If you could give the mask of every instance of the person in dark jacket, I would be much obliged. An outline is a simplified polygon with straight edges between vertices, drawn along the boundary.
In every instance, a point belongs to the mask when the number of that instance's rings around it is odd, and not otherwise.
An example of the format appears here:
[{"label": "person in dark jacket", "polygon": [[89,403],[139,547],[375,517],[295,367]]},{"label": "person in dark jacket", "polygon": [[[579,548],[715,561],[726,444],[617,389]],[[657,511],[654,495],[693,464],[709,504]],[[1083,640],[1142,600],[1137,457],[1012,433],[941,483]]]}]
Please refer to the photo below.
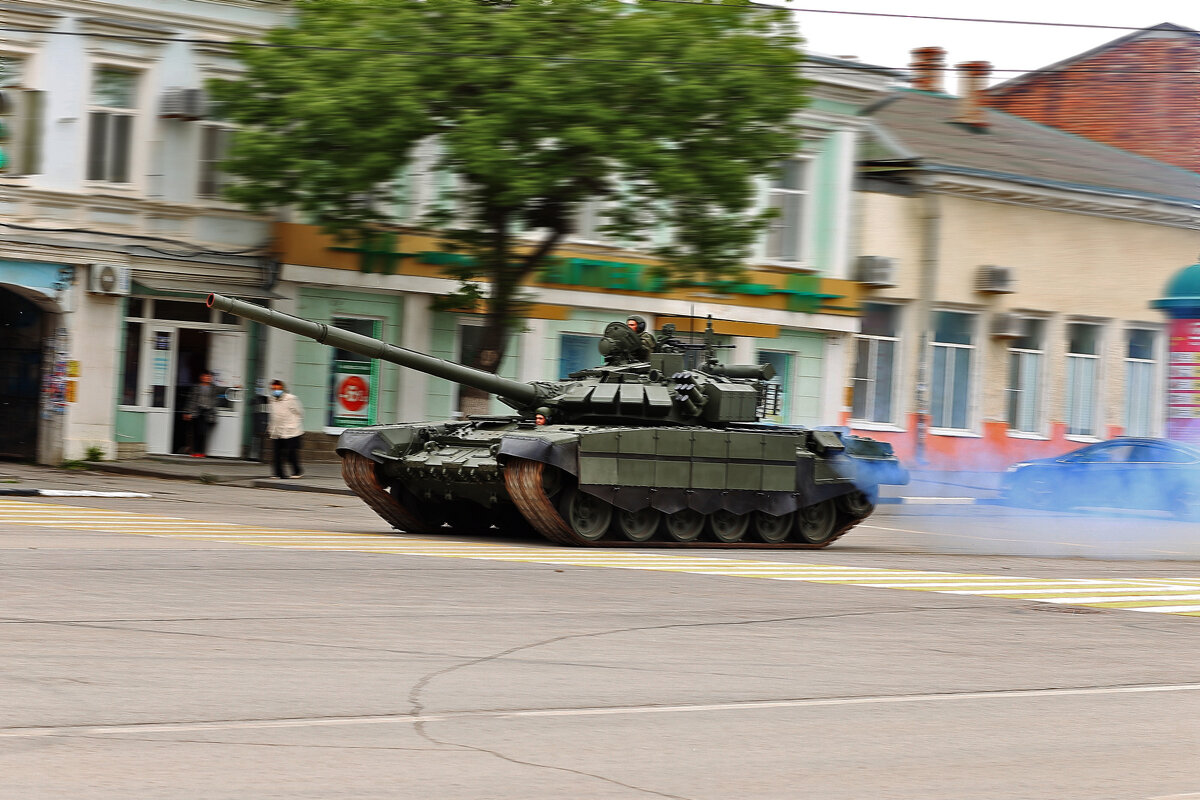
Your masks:
[{"label": "person in dark jacket", "polygon": [[199,383],[193,386],[184,409],[183,420],[190,423],[192,444],[192,457],[205,458],[209,433],[216,420],[216,412],[220,390],[213,383],[213,377],[211,371],[205,370],[199,375]]}]

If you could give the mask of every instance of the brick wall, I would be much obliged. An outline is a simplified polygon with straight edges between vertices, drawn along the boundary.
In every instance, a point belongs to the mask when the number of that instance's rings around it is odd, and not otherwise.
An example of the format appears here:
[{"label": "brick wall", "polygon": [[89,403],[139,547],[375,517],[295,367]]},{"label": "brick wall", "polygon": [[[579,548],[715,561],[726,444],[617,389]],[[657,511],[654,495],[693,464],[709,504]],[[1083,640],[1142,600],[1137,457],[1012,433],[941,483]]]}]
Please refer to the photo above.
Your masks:
[{"label": "brick wall", "polygon": [[1139,32],[1083,56],[1056,70],[1033,73],[1023,80],[989,89],[986,98],[988,106],[1200,173],[1200,33],[1168,26]]}]

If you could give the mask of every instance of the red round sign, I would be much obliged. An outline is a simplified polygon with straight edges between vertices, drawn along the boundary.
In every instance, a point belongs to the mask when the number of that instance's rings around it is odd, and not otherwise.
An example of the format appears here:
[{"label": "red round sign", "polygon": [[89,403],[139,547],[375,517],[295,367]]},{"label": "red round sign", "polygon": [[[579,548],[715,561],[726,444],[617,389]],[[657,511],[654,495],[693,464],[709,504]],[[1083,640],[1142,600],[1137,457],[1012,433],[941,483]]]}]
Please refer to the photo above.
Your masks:
[{"label": "red round sign", "polygon": [[346,410],[353,412],[361,410],[369,401],[369,385],[360,377],[352,375],[345,378],[339,386],[337,396],[340,403]]}]

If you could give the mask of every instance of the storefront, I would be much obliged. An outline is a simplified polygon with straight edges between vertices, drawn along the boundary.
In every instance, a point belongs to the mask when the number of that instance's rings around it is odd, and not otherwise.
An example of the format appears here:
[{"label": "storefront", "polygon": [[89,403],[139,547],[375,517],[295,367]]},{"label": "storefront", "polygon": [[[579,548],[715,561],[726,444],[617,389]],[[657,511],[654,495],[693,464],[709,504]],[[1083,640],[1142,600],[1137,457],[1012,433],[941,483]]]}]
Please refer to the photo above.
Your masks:
[{"label": "storefront", "polygon": [[[672,322],[681,336],[700,336],[710,314],[728,363],[773,363],[781,390],[780,409],[769,420],[789,424],[835,424],[840,417],[849,338],[858,330],[858,284],[784,269],[752,268],[743,281],[665,291],[651,278],[653,261],[635,254],[576,245],[562,248],[554,265],[523,289],[530,301],[498,371],[502,376],[524,381],[560,379],[601,359],[595,347],[606,324],[635,313],[644,316],[654,330]],[[441,267],[454,257],[428,235],[399,233],[390,238],[386,254],[375,242],[368,252],[339,245],[307,225],[278,225],[276,243],[282,259],[275,309],[462,363],[477,345],[480,315],[434,311],[432,299],[452,292],[456,283],[442,276]],[[291,334],[269,331],[266,370],[287,382],[306,407],[306,430],[334,434],[345,428],[375,422],[447,418],[462,413],[459,388],[453,383],[389,364],[374,364]],[[506,413],[511,409],[493,399],[491,413]]]},{"label": "storefront", "polygon": [[255,450],[252,425],[256,399],[266,394],[262,376],[258,374],[260,336],[256,326],[236,317],[209,309],[203,299],[213,290],[253,302],[267,303],[273,294],[260,288],[203,281],[183,283],[156,276],[135,276],[131,295],[125,300],[121,334],[116,436],[122,454],[189,454],[197,450],[193,424],[185,418],[191,393],[203,372],[211,372],[219,393],[219,403],[204,452],[209,456],[241,458]]}]

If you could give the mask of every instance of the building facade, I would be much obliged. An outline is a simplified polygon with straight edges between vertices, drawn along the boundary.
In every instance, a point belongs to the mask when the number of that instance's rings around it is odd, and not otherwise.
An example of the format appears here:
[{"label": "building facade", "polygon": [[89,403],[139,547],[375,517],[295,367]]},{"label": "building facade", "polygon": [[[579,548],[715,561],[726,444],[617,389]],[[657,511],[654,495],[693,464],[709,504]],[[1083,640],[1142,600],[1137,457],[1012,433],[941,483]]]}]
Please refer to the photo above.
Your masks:
[{"label": "building facade", "polygon": [[[456,288],[438,269],[452,255],[414,224],[445,178],[420,165],[401,181],[391,243],[345,249],[304,225],[256,218],[219,198],[225,178],[217,167],[233,132],[204,101],[205,81],[239,73],[227,42],[286,22],[286,4],[254,0],[137,2],[38,3],[18,1],[0,8],[1,22],[19,31],[0,44],[0,78],[5,98],[8,162],[0,182],[0,324],[15,333],[0,341],[0,402],[17,422],[0,442],[0,455],[54,463],[96,453],[106,458],[187,452],[193,447],[183,415],[190,387],[206,369],[227,389],[207,454],[233,457],[255,455],[254,414],[271,378],[288,380],[307,407],[306,429],[315,435],[379,421],[445,417],[459,412],[458,387],[386,364],[376,364],[206,309],[202,299],[214,290],[459,361],[475,346],[478,317],[433,311],[433,299]],[[557,267],[528,285],[531,309],[500,372],[527,380],[557,378],[598,360],[595,344],[606,323],[639,312],[656,328],[669,320],[685,335],[711,315],[733,362],[765,360],[775,364],[784,399],[775,420],[808,424],[835,423],[843,404],[849,346],[858,327],[858,285],[853,281],[854,163],[867,123],[857,113],[885,92],[897,74],[844,59],[809,56],[812,104],[802,112],[805,146],[759,187],[761,204],[779,213],[755,250],[743,282],[665,294],[644,276],[654,261],[602,234],[603,207],[582,208],[575,235],[558,253]]]},{"label": "building facade", "polygon": [[[215,287],[247,298],[266,299],[276,271],[267,257],[270,225],[221,200],[218,163],[231,131],[206,107],[204,81],[237,73],[238,65],[225,43],[237,37],[252,37],[283,20],[283,4],[268,2],[168,0],[161,2],[13,2],[0,6],[0,83],[4,164],[0,172],[0,405],[11,422],[0,437],[0,455],[52,463],[94,455],[185,452],[190,446],[181,413],[186,394],[201,370],[213,370],[220,385],[243,385],[254,379],[256,341],[241,320],[210,313],[201,299]],[[248,417],[235,390],[219,413],[209,448],[214,455],[242,455]]]},{"label": "building facade", "polygon": [[1193,171],[1200,172],[1200,33],[1190,28],[1166,23],[1126,35],[1089,51],[1000,84],[985,91],[985,102],[991,107]]},{"label": "building facade", "polygon": [[[576,233],[557,249],[555,263],[524,288],[530,310],[515,334],[499,374],[521,380],[557,379],[601,360],[595,347],[606,324],[640,313],[654,330],[670,321],[682,334],[702,331],[709,314],[732,362],[768,361],[775,366],[783,400],[773,421],[814,425],[836,423],[845,402],[843,377],[849,366],[849,349],[859,324],[859,285],[853,280],[854,160],[867,124],[857,113],[868,103],[884,95],[895,74],[845,60],[811,56],[812,104],[802,112],[804,148],[759,186],[759,202],[780,212],[751,255],[745,278],[738,283],[665,292],[649,278],[653,259],[603,235],[603,206],[580,209]],[[449,178],[431,169],[437,153],[428,145],[397,189],[396,227],[366,247],[345,247],[303,224],[277,224],[274,249],[282,263],[274,308],[456,361],[468,360],[481,320],[477,315],[434,311],[434,299],[457,288],[439,269],[456,257],[415,224]],[[457,386],[388,364],[370,364],[356,356],[287,335],[268,334],[267,371],[288,383],[306,406],[308,431],[333,435],[350,426],[380,421],[446,418],[461,412]],[[494,400],[493,412],[509,410]]]},{"label": "building facade", "polygon": [[851,383],[852,399],[846,422],[856,431],[893,442],[902,458],[944,469],[996,469],[1023,458],[1048,456],[1115,435],[1163,435],[1166,385],[1164,320],[1150,306],[1170,277],[1200,249],[1200,183],[1194,173],[985,107],[981,96],[987,65],[967,64],[960,97],[947,96],[937,84],[899,91],[866,112],[874,127],[861,161],[860,277],[867,288]]}]

